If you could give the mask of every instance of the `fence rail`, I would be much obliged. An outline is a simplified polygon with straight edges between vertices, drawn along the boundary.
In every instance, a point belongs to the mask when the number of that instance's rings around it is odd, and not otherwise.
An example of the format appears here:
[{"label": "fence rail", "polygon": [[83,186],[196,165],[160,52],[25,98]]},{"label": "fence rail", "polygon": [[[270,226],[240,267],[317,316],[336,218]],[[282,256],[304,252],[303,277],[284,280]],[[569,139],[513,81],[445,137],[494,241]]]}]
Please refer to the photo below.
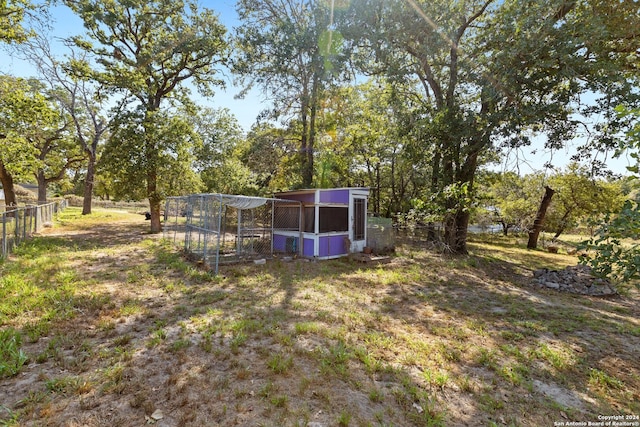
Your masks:
[{"label": "fence rail", "polygon": [[53,222],[54,216],[68,205],[65,199],[41,205],[29,205],[22,207],[5,207],[5,211],[0,213],[0,259],[4,259],[13,251],[15,247],[29,238],[35,233],[39,232],[45,227]]}]

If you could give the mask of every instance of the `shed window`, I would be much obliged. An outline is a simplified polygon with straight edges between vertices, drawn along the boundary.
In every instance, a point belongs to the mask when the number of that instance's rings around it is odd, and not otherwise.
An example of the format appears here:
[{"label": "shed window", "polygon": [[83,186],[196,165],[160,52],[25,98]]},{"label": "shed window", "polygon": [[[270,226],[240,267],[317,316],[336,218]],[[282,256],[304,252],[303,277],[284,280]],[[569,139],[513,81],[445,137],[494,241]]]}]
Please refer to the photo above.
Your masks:
[{"label": "shed window", "polygon": [[354,198],[354,214],[355,218],[354,225],[354,240],[365,240],[366,218],[366,200],[363,198]]},{"label": "shed window", "polygon": [[300,208],[293,206],[276,206],[274,214],[274,228],[285,230],[299,230],[300,220]]},{"label": "shed window", "polygon": [[304,232],[313,233],[314,233],[315,229],[315,207],[311,206],[312,207],[304,207]]},{"label": "shed window", "polygon": [[319,207],[319,233],[336,232],[348,232],[349,228],[348,213],[348,207]]}]

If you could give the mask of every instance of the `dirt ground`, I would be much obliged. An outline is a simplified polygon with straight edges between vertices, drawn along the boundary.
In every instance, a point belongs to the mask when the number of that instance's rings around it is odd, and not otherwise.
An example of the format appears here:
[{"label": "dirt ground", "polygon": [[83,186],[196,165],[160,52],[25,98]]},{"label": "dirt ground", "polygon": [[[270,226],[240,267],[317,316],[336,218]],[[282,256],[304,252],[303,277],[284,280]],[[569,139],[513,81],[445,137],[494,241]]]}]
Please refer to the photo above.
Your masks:
[{"label": "dirt ground", "polygon": [[[450,261],[417,252],[400,254],[387,265],[369,266],[343,260],[324,263],[268,261],[267,266],[226,266],[218,278],[179,257],[172,248],[146,233],[148,225],[141,216],[132,215],[112,221],[79,228],[61,226],[46,230],[41,238],[52,239],[52,250],[64,254],[64,268],[72,269],[79,285],[74,302],[74,313],[22,346],[30,360],[17,376],[0,379],[0,425],[39,426],[312,426],[488,426],[497,425],[548,426],[571,422],[597,422],[600,415],[640,416],[640,310],[636,294],[604,300],[536,290],[527,285],[529,272],[509,263],[481,257]],[[27,314],[9,326],[28,329],[31,324]]]}]

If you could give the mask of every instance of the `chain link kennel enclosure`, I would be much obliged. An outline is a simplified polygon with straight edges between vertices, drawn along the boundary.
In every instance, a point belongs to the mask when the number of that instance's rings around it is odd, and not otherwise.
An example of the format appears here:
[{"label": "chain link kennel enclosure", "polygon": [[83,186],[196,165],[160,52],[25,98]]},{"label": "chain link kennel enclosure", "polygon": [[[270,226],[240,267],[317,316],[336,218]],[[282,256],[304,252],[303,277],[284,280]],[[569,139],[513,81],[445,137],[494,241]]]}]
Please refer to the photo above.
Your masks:
[{"label": "chain link kennel enclosure", "polygon": [[[218,194],[198,194],[180,197],[170,197],[166,199],[164,218],[164,237],[179,245],[184,245],[184,249],[187,254],[201,261],[217,274],[220,264],[232,263],[270,258],[276,253],[299,254],[300,248],[295,244],[299,239],[301,224],[301,203],[297,201],[245,196]],[[280,243],[282,235],[290,236]]]}]

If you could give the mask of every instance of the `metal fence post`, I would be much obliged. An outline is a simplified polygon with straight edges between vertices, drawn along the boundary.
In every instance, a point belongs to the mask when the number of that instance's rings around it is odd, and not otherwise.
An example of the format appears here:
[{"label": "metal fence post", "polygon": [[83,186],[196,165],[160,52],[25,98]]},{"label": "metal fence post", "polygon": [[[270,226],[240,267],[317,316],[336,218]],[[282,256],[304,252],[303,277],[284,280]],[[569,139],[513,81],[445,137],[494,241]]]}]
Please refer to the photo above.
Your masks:
[{"label": "metal fence post", "polygon": [[27,213],[26,211],[27,207],[24,208],[20,210],[20,211],[22,215],[21,224],[22,229],[21,231],[21,235],[22,237],[19,243],[26,241],[27,237],[28,237],[27,230]]},{"label": "metal fence post", "polygon": [[218,275],[219,266],[220,250],[220,234],[222,230],[221,224],[222,220],[222,210],[223,206],[222,199],[222,195],[220,195],[219,198],[218,216],[217,233],[216,258],[215,256],[215,275]]},{"label": "metal fence post", "polygon": [[4,259],[7,255],[7,241],[6,218],[6,212],[3,212],[2,215],[2,256]]},{"label": "metal fence post", "polygon": [[[163,239],[167,239],[170,233],[169,226],[169,221],[171,205],[172,198],[168,196],[165,200],[165,205],[163,218],[164,222],[162,229],[163,231]],[[175,234],[175,223],[173,227],[174,231],[174,236]]]},{"label": "metal fence post", "polygon": [[[0,213],[0,220],[2,223],[2,240],[0,243],[0,258],[6,258],[17,245],[25,241],[44,226],[45,222],[52,222],[58,202],[53,202],[43,205],[28,205],[24,207],[11,207],[14,209]],[[61,209],[65,207],[64,203],[60,204]]]}]

